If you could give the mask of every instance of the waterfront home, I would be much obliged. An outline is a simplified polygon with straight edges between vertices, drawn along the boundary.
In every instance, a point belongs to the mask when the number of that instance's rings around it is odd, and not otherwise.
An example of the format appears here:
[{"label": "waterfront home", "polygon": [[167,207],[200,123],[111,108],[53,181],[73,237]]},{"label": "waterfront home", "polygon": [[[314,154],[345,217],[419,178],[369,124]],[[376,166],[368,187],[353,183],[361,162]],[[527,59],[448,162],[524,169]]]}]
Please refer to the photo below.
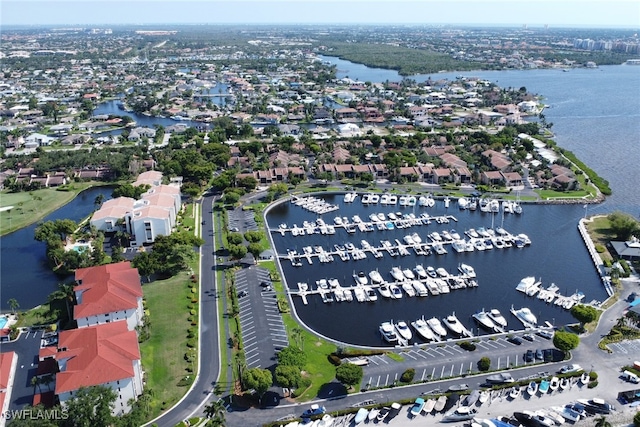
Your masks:
[{"label": "waterfront home", "polygon": [[81,328],[119,321],[126,321],[128,330],[132,331],[143,323],[142,289],[138,270],[132,267],[130,262],[126,261],[118,263],[77,269],[75,273],[75,280],[77,284],[74,288],[75,297],[77,303],[73,309],[75,319],[79,328]]},{"label": "waterfront home", "polygon": [[504,182],[504,178],[503,174],[499,171],[486,171],[481,174],[481,180],[483,184],[490,185],[502,185]]},{"label": "waterfront home", "polygon": [[133,186],[146,185],[154,186],[158,186],[162,184],[162,180],[163,174],[159,171],[151,170],[139,174],[136,180],[133,184]]},{"label": "waterfront home", "polygon": [[109,232],[118,231],[117,223],[124,218],[127,213],[133,211],[135,199],[127,197],[117,197],[119,198],[110,199],[103,203],[100,209],[94,212],[89,223],[98,230]]},{"label": "waterfront home", "polygon": [[508,156],[502,153],[498,152],[494,150],[487,150],[482,152],[482,156],[486,163],[488,165],[494,168],[494,169],[503,171],[510,167],[512,163]]},{"label": "waterfront home", "polygon": [[131,402],[139,397],[143,392],[142,371],[137,333],[129,330],[124,322],[115,322],[60,332],[57,347],[42,347],[39,356],[40,363],[52,357],[58,365],[58,371],[55,377],[55,393],[64,408],[66,401],[75,396],[80,388],[96,386],[104,386],[112,389],[116,395],[115,404],[112,408],[112,414],[116,416],[128,413],[131,409]]}]

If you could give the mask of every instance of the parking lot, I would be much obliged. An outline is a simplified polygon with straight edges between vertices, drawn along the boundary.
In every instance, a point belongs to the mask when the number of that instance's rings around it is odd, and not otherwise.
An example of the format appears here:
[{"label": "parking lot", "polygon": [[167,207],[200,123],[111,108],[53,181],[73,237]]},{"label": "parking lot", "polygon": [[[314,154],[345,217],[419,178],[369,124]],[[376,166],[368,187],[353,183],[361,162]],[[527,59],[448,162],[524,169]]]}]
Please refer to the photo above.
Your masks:
[{"label": "parking lot", "polygon": [[270,284],[269,270],[253,266],[248,268],[237,271],[235,277],[235,283],[239,298],[240,311],[239,315],[247,367],[252,368],[258,367],[266,368],[275,364],[275,357],[277,352],[289,344],[284,323],[277,307],[276,294]]},{"label": "parking lot", "polygon": [[255,221],[254,216],[254,212],[250,210],[244,211],[240,209],[229,211],[228,216],[228,226],[230,231],[237,232],[254,231],[258,231],[258,227]]},{"label": "parking lot", "polygon": [[[467,351],[454,342],[450,342],[410,347],[397,353],[405,360],[399,362],[386,355],[376,355],[365,358],[356,358],[346,359],[356,363],[364,365],[364,387],[375,388],[388,386],[398,382],[403,372],[410,368],[415,369],[414,381],[423,381],[436,380],[479,373],[478,362],[482,357],[488,357],[491,361],[490,369],[495,370],[533,366],[539,366],[541,370],[545,370],[543,362],[554,362],[562,360],[562,354],[556,350],[549,350],[545,356],[544,351],[553,348],[552,341],[536,336],[533,341],[522,340],[520,345],[510,342],[507,336],[491,338],[482,338],[473,342],[476,346],[476,351]],[[528,349],[533,352],[533,362],[527,362],[525,358]],[[541,358],[536,358],[536,350],[540,350]]]}]

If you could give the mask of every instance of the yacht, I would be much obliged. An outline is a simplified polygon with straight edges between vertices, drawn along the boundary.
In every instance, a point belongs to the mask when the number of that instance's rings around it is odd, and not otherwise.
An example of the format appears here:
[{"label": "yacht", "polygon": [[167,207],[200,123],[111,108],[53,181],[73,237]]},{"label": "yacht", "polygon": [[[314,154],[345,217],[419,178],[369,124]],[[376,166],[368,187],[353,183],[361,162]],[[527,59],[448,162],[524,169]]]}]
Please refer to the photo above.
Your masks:
[{"label": "yacht", "polygon": [[427,273],[423,266],[420,264],[416,266],[416,267],[414,270],[418,276],[419,278],[423,279],[427,277]]},{"label": "yacht", "polygon": [[408,196],[407,201],[407,206],[408,206],[412,207],[416,205],[417,201],[417,200],[415,196]]},{"label": "yacht", "polygon": [[395,328],[400,337],[409,342],[412,338],[412,334],[411,329],[410,329],[405,321],[397,321],[399,322],[395,323]]},{"label": "yacht", "polygon": [[391,297],[395,299],[399,299],[403,297],[400,287],[397,286],[393,284],[389,285],[389,287],[391,293]]},{"label": "yacht", "polygon": [[492,309],[487,313],[488,315],[494,323],[494,324],[503,328],[506,328],[507,324],[507,321],[503,316],[498,309],[494,308],[495,309]]},{"label": "yacht", "polygon": [[398,344],[398,336],[392,323],[390,322],[384,322],[380,325],[379,329],[383,339],[389,343],[394,344]]},{"label": "yacht", "polygon": [[380,196],[377,194],[371,194],[370,197],[369,203],[372,204],[377,204],[379,202]]},{"label": "yacht", "polygon": [[449,275],[447,271],[442,267],[440,267],[436,269],[436,271],[437,275],[441,277],[448,277]]},{"label": "yacht", "polygon": [[353,276],[357,285],[361,286],[369,284],[368,283],[368,279],[366,275],[363,271],[361,271],[357,274],[354,274]]},{"label": "yacht", "polygon": [[384,284],[379,287],[379,291],[382,297],[387,298],[391,298],[391,291],[388,285],[386,284]]},{"label": "yacht", "polygon": [[400,268],[396,266],[392,268],[391,273],[392,277],[397,281],[401,281],[405,280],[404,274]]},{"label": "yacht", "polygon": [[451,229],[449,232],[451,239],[456,240],[460,240],[461,238],[460,234],[454,229]]},{"label": "yacht", "polygon": [[493,321],[489,316],[488,313],[483,310],[481,311],[476,313],[471,316],[484,328],[488,330],[496,330],[496,325]]},{"label": "yacht", "polygon": [[424,318],[424,316],[416,321],[411,322],[411,325],[422,338],[428,341],[432,341],[436,338],[431,329]]},{"label": "yacht", "polygon": [[398,201],[398,199],[397,195],[393,194],[392,193],[389,197],[388,204],[391,205],[396,205]]},{"label": "yacht", "polygon": [[365,293],[368,301],[370,302],[374,302],[377,301],[378,297],[376,291],[372,288],[368,286],[364,286]]},{"label": "yacht", "polygon": [[369,276],[373,284],[379,284],[383,283],[383,280],[380,274],[377,270],[374,270],[369,273]]},{"label": "yacht", "polygon": [[386,220],[385,214],[383,213],[378,213],[377,216],[379,221],[381,222],[385,222]]},{"label": "yacht", "polygon": [[380,197],[380,204],[383,205],[387,205],[388,203],[389,195],[387,194],[382,194]]},{"label": "yacht", "polygon": [[399,201],[400,206],[408,206],[408,196],[404,195],[402,196],[400,196]]},{"label": "yacht", "polygon": [[460,210],[463,210],[467,209],[469,204],[469,200],[468,199],[464,197],[460,197],[457,202]]},{"label": "yacht", "polygon": [[444,323],[454,334],[458,335],[462,335],[464,332],[464,326],[463,326],[455,315],[455,311],[454,313],[442,319]]},{"label": "yacht", "polygon": [[416,292],[411,281],[406,281],[402,283],[402,289],[404,290],[408,297],[412,297],[416,295]]},{"label": "yacht", "polygon": [[437,274],[435,268],[431,266],[428,266],[426,270],[427,273],[429,277],[436,278],[437,276]]},{"label": "yacht", "polygon": [[415,279],[415,275],[411,269],[407,268],[407,269],[402,270],[402,272],[405,278],[411,280]]},{"label": "yacht", "polygon": [[528,386],[526,390],[528,395],[533,397],[534,396],[535,396],[538,390],[538,383],[534,381],[531,381]]},{"label": "yacht", "polygon": [[440,320],[435,317],[433,317],[426,321],[428,325],[432,330],[436,336],[443,337],[447,334],[446,330],[442,325],[440,321]]},{"label": "yacht", "polygon": [[411,283],[415,291],[415,294],[420,297],[425,297],[429,294],[426,287],[423,283],[418,280],[413,280]]},{"label": "yacht", "polygon": [[535,277],[531,276],[530,276],[523,278],[516,287],[516,290],[521,292],[526,293],[529,288],[534,285],[535,281],[536,283]]},{"label": "yacht", "polygon": [[532,313],[530,309],[525,307],[515,310],[512,305],[511,313],[520,320],[523,325],[527,328],[533,328],[537,326],[537,320],[536,316]]},{"label": "yacht", "polygon": [[459,271],[465,275],[470,278],[474,278],[476,277],[476,273],[474,269],[474,268],[467,264],[461,263],[458,267]]}]

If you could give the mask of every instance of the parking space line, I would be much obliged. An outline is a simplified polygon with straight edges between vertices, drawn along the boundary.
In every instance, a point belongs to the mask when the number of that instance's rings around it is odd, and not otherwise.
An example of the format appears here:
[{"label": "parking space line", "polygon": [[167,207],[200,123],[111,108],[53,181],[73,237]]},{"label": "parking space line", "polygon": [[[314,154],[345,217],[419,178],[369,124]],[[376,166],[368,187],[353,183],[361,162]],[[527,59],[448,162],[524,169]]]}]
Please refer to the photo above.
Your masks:
[{"label": "parking space line", "polygon": [[375,357],[375,358],[385,364],[389,364],[390,363],[383,358],[383,357],[377,355],[373,357]]},{"label": "parking space line", "polygon": [[412,355],[411,352],[412,351],[407,351],[409,352],[405,352],[404,354],[409,357],[413,359],[413,360],[417,360],[417,358]]}]

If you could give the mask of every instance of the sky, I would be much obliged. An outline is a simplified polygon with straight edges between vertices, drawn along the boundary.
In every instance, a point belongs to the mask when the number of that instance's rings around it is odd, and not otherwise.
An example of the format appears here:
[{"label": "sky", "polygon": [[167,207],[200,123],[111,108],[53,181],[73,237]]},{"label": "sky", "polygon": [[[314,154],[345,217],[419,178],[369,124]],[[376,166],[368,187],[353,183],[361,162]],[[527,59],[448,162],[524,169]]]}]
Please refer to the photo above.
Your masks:
[{"label": "sky", "polygon": [[139,24],[321,24],[479,24],[509,26],[591,27],[630,28],[635,29],[640,28],[640,1],[636,0],[387,0],[127,0],[0,0],[0,25],[96,25]]}]

